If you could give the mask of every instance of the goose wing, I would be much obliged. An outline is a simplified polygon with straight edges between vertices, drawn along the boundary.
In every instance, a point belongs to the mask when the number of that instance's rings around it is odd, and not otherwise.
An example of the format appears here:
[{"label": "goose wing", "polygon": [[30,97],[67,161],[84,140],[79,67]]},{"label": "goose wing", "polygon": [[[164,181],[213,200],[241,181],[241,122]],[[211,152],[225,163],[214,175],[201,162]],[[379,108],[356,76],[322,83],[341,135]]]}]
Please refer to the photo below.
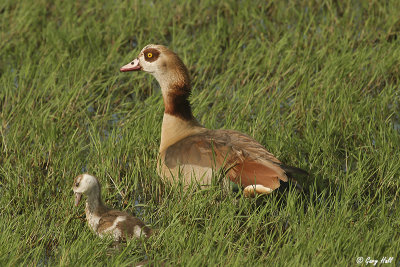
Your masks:
[{"label": "goose wing", "polygon": [[187,164],[192,166],[209,167],[218,170],[222,168],[226,171],[227,175],[232,181],[245,187],[249,185],[259,184],[274,189],[278,188],[280,184],[280,180],[287,181],[287,177],[284,170],[280,166],[281,162],[277,159],[260,144],[250,137],[240,132],[229,130],[210,130],[187,137],[172,145],[166,150],[164,160],[167,167],[171,169],[179,165],[183,165]]}]

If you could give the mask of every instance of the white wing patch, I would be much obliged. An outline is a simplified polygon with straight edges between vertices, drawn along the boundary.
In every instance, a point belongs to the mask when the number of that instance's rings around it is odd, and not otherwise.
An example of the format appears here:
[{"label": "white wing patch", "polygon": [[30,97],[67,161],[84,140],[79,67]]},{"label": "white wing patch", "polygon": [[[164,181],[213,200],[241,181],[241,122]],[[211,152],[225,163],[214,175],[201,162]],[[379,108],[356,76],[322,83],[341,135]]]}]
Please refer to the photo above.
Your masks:
[{"label": "white wing patch", "polygon": [[141,237],[142,235],[147,236],[144,232],[143,232],[141,227],[136,225],[134,228],[134,233],[136,237]]},{"label": "white wing patch", "polygon": [[101,233],[98,234],[102,237],[105,235],[109,235],[113,236],[114,240],[117,240],[121,238],[122,234],[121,229],[117,228],[117,224],[126,220],[126,216],[119,216],[114,220],[113,225],[106,229]]},{"label": "white wing patch", "polygon": [[272,193],[273,190],[272,189],[259,184],[254,184],[256,185],[250,185],[244,188],[244,195],[247,197],[252,197],[256,195],[254,194],[268,194]]}]

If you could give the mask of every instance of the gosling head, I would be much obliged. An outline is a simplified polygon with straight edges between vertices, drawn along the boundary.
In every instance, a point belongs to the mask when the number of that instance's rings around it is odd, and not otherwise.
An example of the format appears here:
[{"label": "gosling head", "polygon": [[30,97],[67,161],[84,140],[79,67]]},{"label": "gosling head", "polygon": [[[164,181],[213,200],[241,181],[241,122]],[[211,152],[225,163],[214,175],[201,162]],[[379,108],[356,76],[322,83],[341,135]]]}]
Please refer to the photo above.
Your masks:
[{"label": "gosling head", "polygon": [[149,44],[142,49],[137,58],[134,59],[129,63],[120,68],[120,72],[135,71],[142,70],[151,74],[156,78],[164,92],[169,87],[178,85],[179,86],[190,86],[190,80],[187,68],[176,54],[163,45],[159,45]]},{"label": "gosling head", "polygon": [[75,194],[75,206],[78,206],[82,196],[82,194],[90,194],[95,193],[99,194],[100,190],[100,185],[96,177],[93,176],[88,174],[82,174],[80,175],[79,175],[74,179],[73,190]]}]

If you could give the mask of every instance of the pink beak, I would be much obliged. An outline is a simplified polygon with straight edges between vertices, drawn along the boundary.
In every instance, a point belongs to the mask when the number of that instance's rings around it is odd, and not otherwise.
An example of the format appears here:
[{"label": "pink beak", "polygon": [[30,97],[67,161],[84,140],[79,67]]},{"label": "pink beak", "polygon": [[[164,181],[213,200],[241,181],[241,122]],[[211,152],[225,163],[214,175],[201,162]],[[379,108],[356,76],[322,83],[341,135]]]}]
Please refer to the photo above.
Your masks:
[{"label": "pink beak", "polygon": [[81,199],[82,195],[81,193],[75,193],[75,206],[77,207],[78,206]]},{"label": "pink beak", "polygon": [[120,71],[123,72],[134,71],[141,70],[141,67],[139,63],[139,59],[137,58],[132,61],[132,62],[125,65],[120,68]]}]

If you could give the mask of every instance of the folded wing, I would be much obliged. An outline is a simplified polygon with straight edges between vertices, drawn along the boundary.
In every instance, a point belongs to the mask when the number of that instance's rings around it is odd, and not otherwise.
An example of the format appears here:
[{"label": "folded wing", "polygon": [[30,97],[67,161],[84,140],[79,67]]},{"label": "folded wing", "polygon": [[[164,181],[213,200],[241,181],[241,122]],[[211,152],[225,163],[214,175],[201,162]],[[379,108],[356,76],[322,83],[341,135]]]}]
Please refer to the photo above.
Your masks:
[{"label": "folded wing", "polygon": [[168,168],[172,169],[179,165],[187,165],[203,167],[209,167],[215,170],[223,169],[232,181],[239,184],[244,187],[250,185],[259,184],[272,189],[278,188],[280,184],[280,180],[287,181],[287,177],[284,170],[280,166],[281,162],[270,153],[260,144],[250,137],[242,133],[230,130],[208,130],[201,133],[187,137],[170,146],[165,153],[164,160],[165,164]]}]

